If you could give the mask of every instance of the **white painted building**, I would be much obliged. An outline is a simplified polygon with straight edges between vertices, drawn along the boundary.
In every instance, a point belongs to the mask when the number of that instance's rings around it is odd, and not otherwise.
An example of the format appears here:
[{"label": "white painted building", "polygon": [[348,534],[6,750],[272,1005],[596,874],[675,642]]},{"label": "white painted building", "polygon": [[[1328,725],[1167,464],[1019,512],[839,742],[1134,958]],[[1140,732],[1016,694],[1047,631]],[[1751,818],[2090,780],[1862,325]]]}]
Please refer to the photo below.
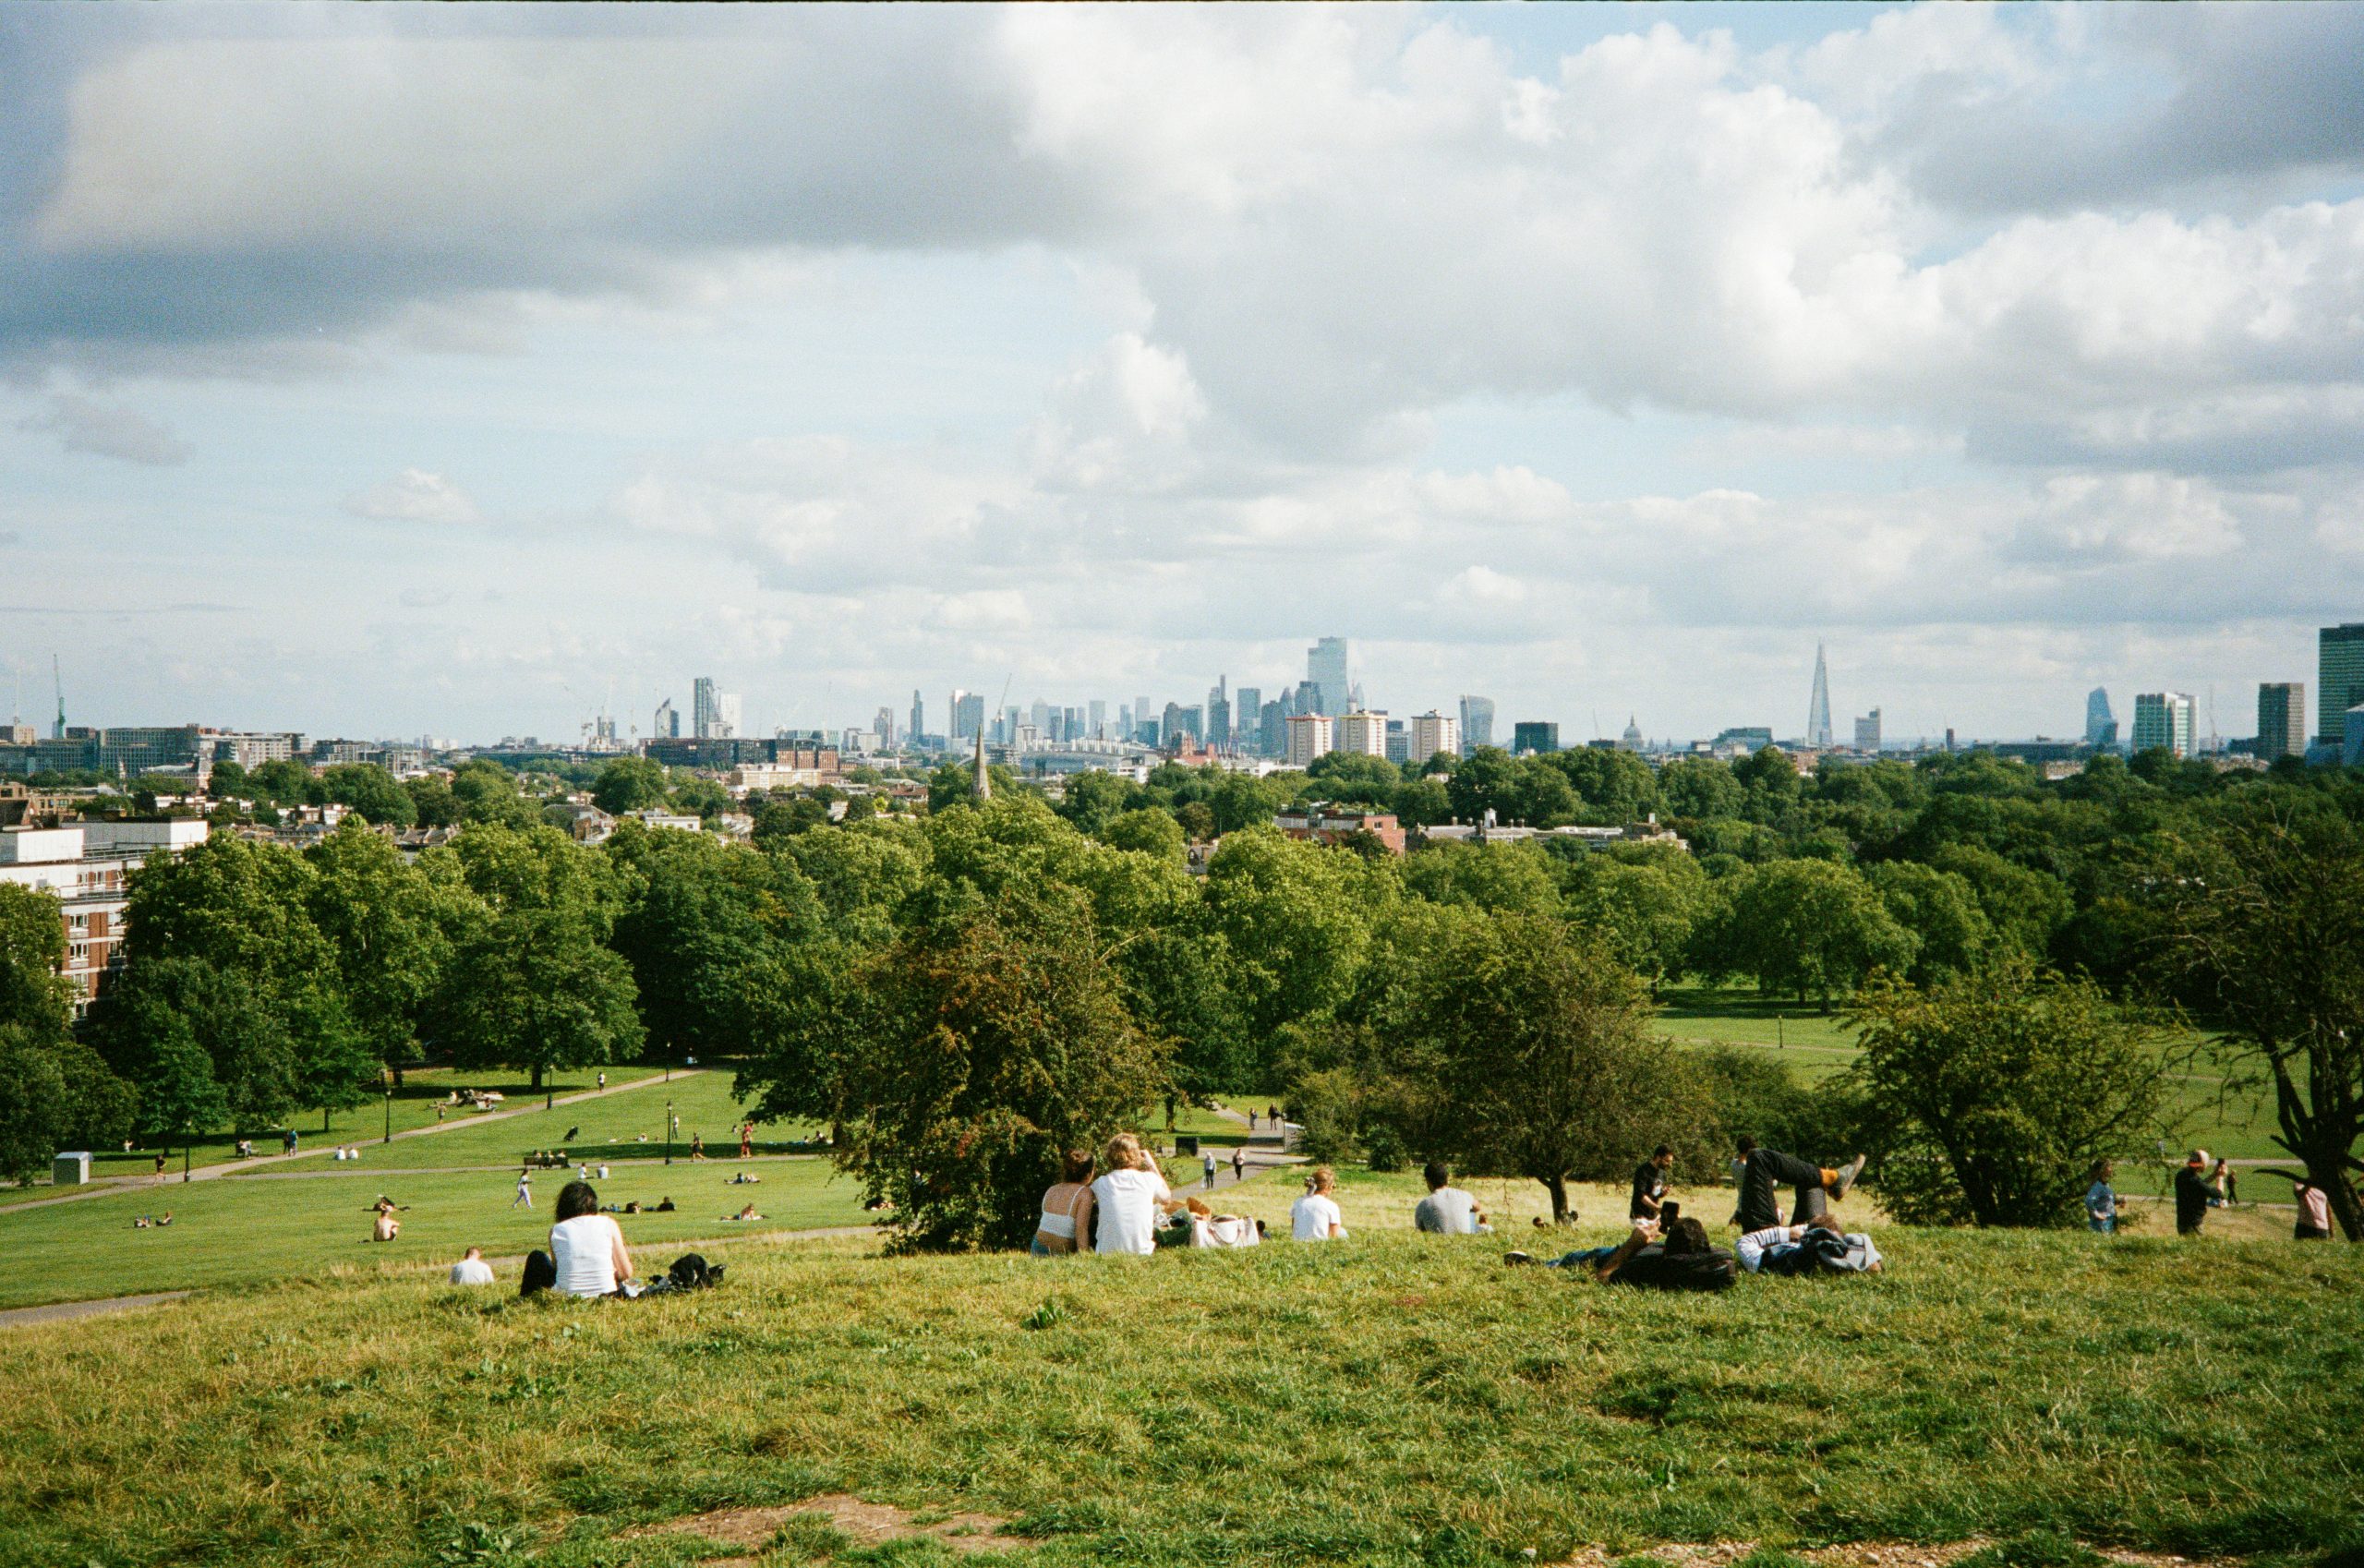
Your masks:
[{"label": "white painted building", "polygon": [[1416,768],[1439,753],[1459,754],[1461,739],[1458,718],[1433,711],[1416,716],[1409,720],[1409,742],[1405,760]]},{"label": "white painted building", "polygon": [[1343,715],[1334,721],[1333,749],[1341,753],[1385,757],[1388,717],[1384,710],[1367,710]]},{"label": "white painted building", "polygon": [[[1333,719],[1319,714],[1298,714],[1286,718],[1285,762],[1291,768],[1305,768],[1314,760],[1333,749]],[[1383,722],[1381,732],[1383,740]]]}]

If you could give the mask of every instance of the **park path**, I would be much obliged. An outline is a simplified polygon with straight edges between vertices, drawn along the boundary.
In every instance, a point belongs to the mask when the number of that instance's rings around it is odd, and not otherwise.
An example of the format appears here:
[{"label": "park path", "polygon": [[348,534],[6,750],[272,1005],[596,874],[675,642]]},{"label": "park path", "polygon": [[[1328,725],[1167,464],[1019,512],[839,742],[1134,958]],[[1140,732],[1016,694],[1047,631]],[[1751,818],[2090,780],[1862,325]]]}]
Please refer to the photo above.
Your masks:
[{"label": "park path", "polygon": [[[88,1319],[181,1300],[194,1293],[185,1289],[107,1298],[47,1304],[0,1310],[0,1330]],[[729,1236],[634,1244],[636,1252],[678,1248],[683,1251],[742,1242],[780,1243],[869,1237],[878,1234],[876,1225],[805,1228],[786,1228],[743,1231]],[[400,1272],[439,1273],[449,1271],[450,1261],[406,1263],[395,1267]],[[486,1260],[496,1267],[523,1268],[523,1254]],[[655,1276],[644,1266],[643,1278]]]},{"label": "park path", "polygon": [[[389,1141],[428,1137],[521,1116],[551,1114],[557,1105],[570,1105],[669,1082],[661,1074],[645,1079],[550,1099],[544,1108],[526,1105],[473,1116],[464,1119],[442,1122],[394,1133]],[[272,1167],[301,1161],[325,1160],[337,1145],[333,1143],[291,1154],[263,1155],[196,1167],[185,1174],[184,1181],[214,1180],[229,1176],[269,1171]],[[112,1178],[85,1185],[69,1193],[0,1207],[0,1219],[10,1213],[173,1183],[169,1173],[162,1183],[151,1176]],[[696,1076],[711,1069],[694,1067],[674,1068],[673,1080]]]},{"label": "park path", "polygon": [[[1255,1177],[1269,1169],[1303,1164],[1305,1157],[1282,1152],[1278,1139],[1267,1133],[1260,1120],[1245,1149],[1244,1172],[1235,1174],[1226,1152],[1218,1152],[1216,1176],[1212,1188],[1205,1183],[1202,1176],[1185,1184],[1176,1184],[1174,1188],[1177,1196],[1221,1190]],[[1244,1128],[1249,1127],[1248,1116],[1217,1104],[1211,1108],[1216,1114]],[[1269,1141],[1273,1146],[1260,1149],[1258,1144]]]}]

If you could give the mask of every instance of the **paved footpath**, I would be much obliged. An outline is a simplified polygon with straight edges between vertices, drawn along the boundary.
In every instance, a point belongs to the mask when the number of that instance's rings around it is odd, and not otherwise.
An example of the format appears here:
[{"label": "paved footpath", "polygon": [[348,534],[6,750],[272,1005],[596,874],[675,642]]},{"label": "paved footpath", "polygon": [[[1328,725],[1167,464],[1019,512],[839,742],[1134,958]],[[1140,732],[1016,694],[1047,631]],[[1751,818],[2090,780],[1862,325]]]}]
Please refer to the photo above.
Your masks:
[{"label": "paved footpath", "polygon": [[[392,1140],[428,1137],[525,1116],[543,1115],[560,1105],[569,1105],[667,1082],[661,1074],[649,1078],[555,1098],[545,1107],[525,1105],[409,1129],[392,1134]],[[201,1181],[267,1171],[273,1167],[304,1161],[326,1161],[336,1146],[332,1144],[292,1154],[262,1155],[197,1167],[187,1173],[186,1181]],[[175,1183],[170,1174],[162,1184],[146,1176],[97,1181],[56,1197],[0,1206],[0,1220],[14,1212]],[[673,1070],[673,1082],[710,1069],[681,1067]],[[353,1173],[321,1172],[326,1175]]]}]

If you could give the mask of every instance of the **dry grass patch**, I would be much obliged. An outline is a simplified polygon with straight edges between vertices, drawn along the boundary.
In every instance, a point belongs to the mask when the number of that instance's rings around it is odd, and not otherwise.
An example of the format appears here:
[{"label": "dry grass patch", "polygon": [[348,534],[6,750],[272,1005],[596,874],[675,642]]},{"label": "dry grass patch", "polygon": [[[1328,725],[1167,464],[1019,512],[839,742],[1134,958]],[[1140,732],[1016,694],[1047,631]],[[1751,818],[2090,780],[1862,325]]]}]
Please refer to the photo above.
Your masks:
[{"label": "dry grass patch", "polygon": [[[934,1539],[958,1554],[993,1552],[1038,1546],[1036,1538],[1003,1533],[1008,1521],[983,1514],[961,1513],[938,1516],[864,1501],[846,1493],[828,1493],[789,1506],[727,1508],[625,1532],[624,1539],[672,1534],[691,1534],[731,1549],[759,1550],[770,1545],[784,1530],[802,1522],[824,1523],[844,1537],[849,1547],[869,1547],[913,1538]],[[722,1562],[746,1562],[751,1559],[732,1558]]]}]

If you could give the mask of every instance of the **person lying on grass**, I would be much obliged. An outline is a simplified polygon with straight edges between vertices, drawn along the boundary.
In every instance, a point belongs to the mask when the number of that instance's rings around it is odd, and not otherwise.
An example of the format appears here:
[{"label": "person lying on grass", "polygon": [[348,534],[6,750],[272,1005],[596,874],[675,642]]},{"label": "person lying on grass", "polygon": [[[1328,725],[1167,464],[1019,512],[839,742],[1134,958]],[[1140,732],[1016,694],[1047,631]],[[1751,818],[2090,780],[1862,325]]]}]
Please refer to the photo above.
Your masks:
[{"label": "person lying on grass", "polygon": [[765,1219],[763,1215],[756,1212],[754,1204],[751,1202],[743,1207],[742,1211],[734,1215],[724,1216],[725,1221],[755,1221]]},{"label": "person lying on grass", "polygon": [[1768,1272],[1791,1276],[1816,1272],[1863,1273],[1883,1272],[1883,1258],[1866,1233],[1841,1233],[1827,1219],[1805,1224],[1769,1227],[1743,1236],[1734,1246],[1738,1262],[1750,1272]]},{"label": "person lying on grass", "polygon": [[1781,1224],[1776,1188],[1786,1183],[1797,1190],[1792,1223],[1801,1224],[1821,1217],[1828,1202],[1840,1201],[1863,1170],[1866,1156],[1859,1154],[1849,1164],[1836,1168],[1814,1166],[1788,1153],[1759,1147],[1754,1138],[1743,1133],[1737,1140],[1734,1173],[1740,1191],[1738,1211],[1734,1222],[1744,1234],[1773,1227]]},{"label": "person lying on grass", "polygon": [[538,1248],[527,1256],[520,1295],[533,1295],[545,1288],[574,1297],[592,1298],[625,1295],[624,1285],[633,1277],[633,1266],[620,1227],[612,1216],[600,1212],[597,1192],[588,1183],[578,1181],[568,1183],[560,1193],[547,1254]]},{"label": "person lying on grass", "polygon": [[[1709,1243],[1705,1228],[1695,1218],[1683,1217],[1674,1220],[1662,1238],[1655,1222],[1639,1223],[1620,1245],[1573,1250],[1542,1266],[1588,1271],[1594,1280],[1655,1289],[1706,1291],[1730,1289],[1736,1278],[1738,1265],[1732,1253]],[[1505,1264],[1528,1265],[1537,1260],[1522,1250],[1505,1254]]]}]

